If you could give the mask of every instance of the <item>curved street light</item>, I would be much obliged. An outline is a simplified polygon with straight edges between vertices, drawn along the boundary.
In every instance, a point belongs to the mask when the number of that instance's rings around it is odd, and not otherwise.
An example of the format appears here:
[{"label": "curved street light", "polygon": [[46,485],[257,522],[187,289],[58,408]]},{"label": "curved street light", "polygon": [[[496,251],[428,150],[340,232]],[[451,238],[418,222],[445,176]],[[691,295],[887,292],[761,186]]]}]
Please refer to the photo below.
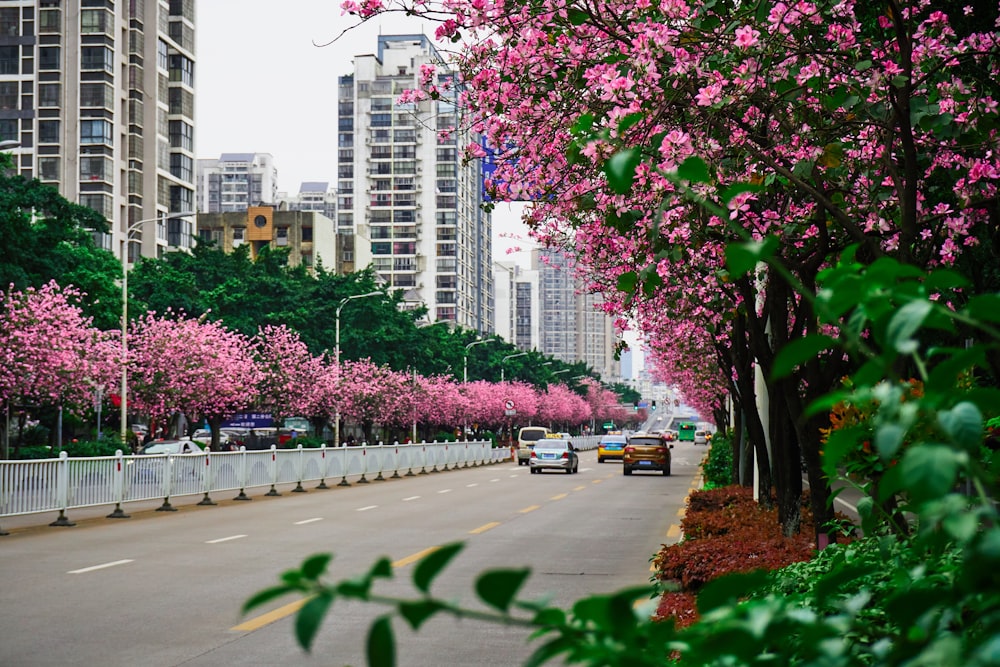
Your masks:
[{"label": "curved street light", "polygon": [[127,424],[128,402],[127,394],[128,384],[128,371],[127,360],[128,346],[127,337],[128,315],[128,244],[137,240],[132,238],[132,234],[139,230],[147,223],[197,215],[194,210],[174,213],[166,213],[156,217],[139,220],[127,227],[121,241],[122,289],[122,320],[121,343],[122,361],[121,398],[120,402],[121,416],[120,434],[123,446],[127,443]]},{"label": "curved street light", "polygon": [[496,342],[494,338],[489,338],[489,339],[474,341],[466,345],[463,360],[463,383],[468,383],[468,357],[470,349],[474,346]]},{"label": "curved street light", "polygon": [[523,352],[514,354],[503,357],[501,361],[501,383],[505,382],[505,369],[503,365],[508,360],[519,357],[527,356],[529,352]]},{"label": "curved street light", "polygon": [[[339,386],[341,372],[340,363],[340,320],[341,312],[345,305],[352,300],[382,295],[383,293],[379,291],[372,291],[367,293],[349,296],[341,300],[335,312],[335,358],[336,380]],[[340,447],[340,421],[341,417],[339,400],[335,410],[334,441],[334,446]]]}]

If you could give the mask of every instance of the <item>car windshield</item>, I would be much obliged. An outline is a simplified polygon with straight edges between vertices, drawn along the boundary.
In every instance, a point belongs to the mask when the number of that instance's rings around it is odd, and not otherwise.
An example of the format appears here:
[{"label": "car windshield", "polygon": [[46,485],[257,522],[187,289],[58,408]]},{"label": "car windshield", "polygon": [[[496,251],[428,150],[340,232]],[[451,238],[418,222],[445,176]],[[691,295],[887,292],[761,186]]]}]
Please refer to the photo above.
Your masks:
[{"label": "car windshield", "polygon": [[535,446],[536,450],[541,449],[550,449],[567,450],[568,442],[559,438],[545,438],[538,441]]},{"label": "car windshield", "polygon": [[544,437],[546,433],[544,429],[526,429],[521,431],[520,435],[520,439],[526,441],[536,441]]},{"label": "car windshield", "polygon": [[647,436],[645,437],[634,437],[630,439],[629,444],[635,446],[657,446],[661,445],[661,439],[657,437]]},{"label": "car windshield", "polygon": [[624,436],[607,436],[601,439],[601,444],[623,444],[627,441]]}]

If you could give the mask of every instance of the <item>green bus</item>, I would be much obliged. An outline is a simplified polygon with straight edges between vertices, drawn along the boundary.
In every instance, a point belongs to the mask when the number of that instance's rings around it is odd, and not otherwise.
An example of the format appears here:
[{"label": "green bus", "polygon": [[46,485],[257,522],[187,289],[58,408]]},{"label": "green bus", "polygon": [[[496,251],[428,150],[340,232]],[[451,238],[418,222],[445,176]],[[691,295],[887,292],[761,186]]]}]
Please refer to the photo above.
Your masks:
[{"label": "green bus", "polygon": [[686,418],[675,418],[671,421],[670,429],[677,432],[677,437],[678,441],[686,441],[693,442],[696,429],[696,425],[695,421],[691,421]]}]

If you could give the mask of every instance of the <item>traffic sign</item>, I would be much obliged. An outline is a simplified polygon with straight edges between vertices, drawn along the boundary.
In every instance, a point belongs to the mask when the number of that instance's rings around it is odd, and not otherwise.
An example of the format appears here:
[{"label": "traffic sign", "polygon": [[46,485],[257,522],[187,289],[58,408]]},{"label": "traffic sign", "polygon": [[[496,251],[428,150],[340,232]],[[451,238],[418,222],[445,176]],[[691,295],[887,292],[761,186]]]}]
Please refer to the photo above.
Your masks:
[{"label": "traffic sign", "polygon": [[514,401],[510,399],[506,399],[504,403],[505,410],[513,410],[515,409],[515,405]]}]

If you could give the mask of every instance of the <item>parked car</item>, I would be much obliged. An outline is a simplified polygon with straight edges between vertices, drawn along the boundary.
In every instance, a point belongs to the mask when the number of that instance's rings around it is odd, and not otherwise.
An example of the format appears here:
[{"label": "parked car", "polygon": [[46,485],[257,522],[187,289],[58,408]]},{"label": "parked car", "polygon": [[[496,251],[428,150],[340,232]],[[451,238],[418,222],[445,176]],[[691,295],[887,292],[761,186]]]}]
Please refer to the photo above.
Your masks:
[{"label": "parked car", "polygon": [[598,449],[598,463],[602,463],[607,459],[622,460],[624,453],[624,448],[627,443],[627,437],[623,435],[604,435],[599,442]]},{"label": "parked car", "polygon": [[535,443],[530,453],[529,462],[531,473],[539,473],[545,469],[557,469],[564,470],[569,474],[578,473],[579,459],[571,441],[560,434],[551,434],[546,437],[538,439]]},{"label": "parked car", "polygon": [[669,476],[671,472],[671,454],[672,444],[659,435],[644,433],[635,434],[629,438],[623,454],[623,475],[631,475],[634,470],[645,471],[660,471],[665,476]]},{"label": "parked car", "polygon": [[[200,443],[203,447],[211,443],[211,429],[198,429],[191,435],[190,440]],[[226,449],[230,435],[224,430],[220,429],[219,444],[222,449]]]},{"label": "parked car", "polygon": [[189,440],[160,440],[150,442],[139,450],[138,455],[162,454],[200,453],[203,449],[196,442]]},{"label": "parked car", "polygon": [[547,436],[549,431],[546,427],[534,426],[527,426],[520,429],[518,435],[516,456],[518,465],[528,465],[531,457],[531,451],[537,441]]},{"label": "parked car", "polygon": [[710,438],[710,434],[704,430],[696,430],[694,436],[693,444],[698,445],[707,445]]}]

